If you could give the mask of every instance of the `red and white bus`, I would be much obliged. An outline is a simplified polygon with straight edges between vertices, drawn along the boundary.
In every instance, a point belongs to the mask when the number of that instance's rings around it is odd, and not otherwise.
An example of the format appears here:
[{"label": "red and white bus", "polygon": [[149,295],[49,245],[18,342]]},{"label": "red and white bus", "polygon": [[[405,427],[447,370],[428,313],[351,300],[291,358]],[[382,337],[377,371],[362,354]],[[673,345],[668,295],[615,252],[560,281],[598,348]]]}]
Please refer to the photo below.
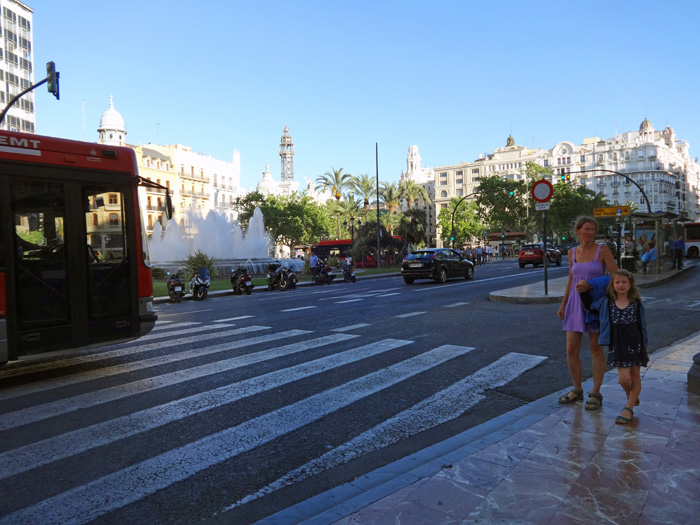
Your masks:
[{"label": "red and white bus", "polygon": [[157,319],[153,304],[153,292],[149,255],[138,199],[139,182],[153,184],[138,177],[135,153],[131,149],[27,134],[0,131],[0,364],[25,356],[54,350],[100,344],[139,337],[152,329]]}]

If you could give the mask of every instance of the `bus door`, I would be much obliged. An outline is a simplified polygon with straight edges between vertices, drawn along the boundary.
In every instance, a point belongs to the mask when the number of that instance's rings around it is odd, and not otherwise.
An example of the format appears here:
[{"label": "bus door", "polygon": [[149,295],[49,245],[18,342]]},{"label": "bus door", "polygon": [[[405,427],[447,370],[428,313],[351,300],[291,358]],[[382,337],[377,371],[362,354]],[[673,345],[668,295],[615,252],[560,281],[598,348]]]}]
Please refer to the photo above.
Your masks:
[{"label": "bus door", "polygon": [[10,344],[10,358],[62,348],[81,346],[102,340],[115,338],[115,332],[122,332],[126,338],[138,329],[129,278],[130,272],[126,243],[125,204],[126,188],[94,186],[54,181],[11,178],[9,182],[10,206],[13,222],[13,248],[11,270],[8,274],[14,285],[9,286],[8,340]]}]

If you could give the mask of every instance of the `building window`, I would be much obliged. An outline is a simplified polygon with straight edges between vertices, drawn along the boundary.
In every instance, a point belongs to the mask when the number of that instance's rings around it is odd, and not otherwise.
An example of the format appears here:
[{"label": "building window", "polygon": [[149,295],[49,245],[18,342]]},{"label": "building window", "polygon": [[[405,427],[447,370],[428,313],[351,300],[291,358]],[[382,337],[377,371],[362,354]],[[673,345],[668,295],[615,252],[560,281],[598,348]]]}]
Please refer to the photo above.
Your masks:
[{"label": "building window", "polygon": [[97,214],[93,214],[92,218],[93,226],[98,226],[98,216]]},{"label": "building window", "polygon": [[549,165],[549,159],[544,159],[544,167],[548,167]]},{"label": "building window", "polygon": [[119,218],[118,214],[114,213],[110,213],[109,216],[109,225],[112,226],[118,226],[119,224]]},{"label": "building window", "polygon": [[457,191],[457,195],[459,196],[463,196],[463,191],[462,189],[458,189]]},{"label": "building window", "polygon": [[440,183],[440,185],[447,185],[447,180],[441,180]]},{"label": "building window", "polygon": [[581,163],[585,163],[585,155],[580,155],[580,161]]},{"label": "building window", "polygon": [[461,178],[456,180],[456,184],[463,184],[463,179]]},{"label": "building window", "polygon": [[441,178],[445,178],[447,177],[447,173],[445,172],[441,173],[440,172],[440,176]]},{"label": "building window", "polygon": [[463,171],[461,170],[457,171],[456,174],[457,176],[461,176],[463,175]]},{"label": "building window", "polygon": [[110,205],[114,205],[118,204],[118,201],[117,194],[114,194],[110,193],[109,196],[108,201]]},{"label": "building window", "polygon": [[441,190],[441,196],[442,198],[446,198],[448,195],[447,191],[443,190],[442,192]]}]

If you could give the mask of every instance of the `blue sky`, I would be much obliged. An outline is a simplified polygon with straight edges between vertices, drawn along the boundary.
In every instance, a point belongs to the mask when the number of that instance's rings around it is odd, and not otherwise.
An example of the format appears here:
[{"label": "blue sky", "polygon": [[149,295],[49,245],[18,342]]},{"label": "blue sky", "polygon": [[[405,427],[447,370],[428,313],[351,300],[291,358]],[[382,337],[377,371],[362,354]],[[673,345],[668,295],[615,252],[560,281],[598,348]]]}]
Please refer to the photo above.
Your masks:
[{"label": "blue sky", "polygon": [[[279,142],[286,124],[295,144],[295,180],[314,179],[333,167],[352,174],[375,173],[375,142],[379,145],[379,180],[395,181],[406,167],[408,146],[417,144],[425,167],[469,161],[504,145],[510,132],[521,146],[551,148],[561,139],[580,144],[586,136],[611,137],[617,131],[636,130],[646,115],[658,130],[668,125],[691,144],[691,155],[700,157],[699,56],[698,29],[700,3],[688,1],[441,1],[238,1],[122,0],[118,2],[25,0],[33,10],[35,82],[43,75],[45,61],[54,60],[60,73],[61,101],[56,101],[42,85],[36,93],[37,133],[96,142],[100,116],[108,107],[110,94],[126,123],[129,143],[183,144],[212,157],[230,160],[234,149],[241,153],[241,184],[247,188],[257,185],[267,160],[274,177],[280,180]],[[83,126],[83,104],[88,118]]]}]

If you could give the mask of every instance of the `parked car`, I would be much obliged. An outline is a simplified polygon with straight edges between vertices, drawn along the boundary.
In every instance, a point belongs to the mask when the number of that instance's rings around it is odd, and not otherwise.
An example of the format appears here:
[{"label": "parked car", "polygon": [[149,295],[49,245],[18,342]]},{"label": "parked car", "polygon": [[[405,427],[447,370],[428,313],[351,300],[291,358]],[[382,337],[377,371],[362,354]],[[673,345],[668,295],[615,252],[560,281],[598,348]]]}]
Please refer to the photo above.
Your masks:
[{"label": "parked car", "polygon": [[457,251],[445,248],[429,248],[415,251],[406,256],[402,264],[401,274],[406,284],[412,284],[415,279],[433,279],[441,283],[452,277],[461,277],[471,281],[474,275],[474,264],[465,258]]},{"label": "parked car", "polygon": [[[519,250],[518,261],[520,268],[524,268],[526,264],[531,264],[535,267],[544,263],[544,252],[542,244],[526,244]],[[560,251],[556,249],[553,245],[548,243],[547,246],[548,258],[550,263],[554,263],[558,266],[560,266],[562,262],[562,255]]]}]

